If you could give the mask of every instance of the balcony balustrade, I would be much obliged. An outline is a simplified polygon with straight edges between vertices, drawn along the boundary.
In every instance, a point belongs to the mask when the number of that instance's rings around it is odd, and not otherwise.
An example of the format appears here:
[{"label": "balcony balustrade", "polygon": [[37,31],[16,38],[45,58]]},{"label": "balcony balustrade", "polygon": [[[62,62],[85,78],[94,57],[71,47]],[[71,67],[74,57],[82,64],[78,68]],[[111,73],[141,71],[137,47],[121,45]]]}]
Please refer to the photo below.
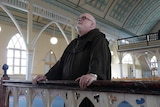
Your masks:
[{"label": "balcony balustrade", "polygon": [[157,31],[156,33],[152,33],[138,36],[131,37],[118,39],[117,41],[118,45],[118,50],[119,52],[123,52],[137,50],[143,50],[151,48],[159,48],[160,46],[160,35]]}]

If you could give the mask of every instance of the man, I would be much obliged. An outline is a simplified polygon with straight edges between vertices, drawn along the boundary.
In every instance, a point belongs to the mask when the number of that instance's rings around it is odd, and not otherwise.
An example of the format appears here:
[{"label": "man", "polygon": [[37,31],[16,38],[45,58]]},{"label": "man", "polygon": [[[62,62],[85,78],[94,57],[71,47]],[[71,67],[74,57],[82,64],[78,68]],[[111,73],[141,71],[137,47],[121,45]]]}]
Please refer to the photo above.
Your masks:
[{"label": "man", "polygon": [[46,79],[51,80],[74,80],[78,82],[79,82],[80,89],[81,88],[85,88],[90,85],[93,81],[98,80],[110,80],[111,78],[111,56],[109,46],[108,48],[109,42],[105,39],[105,35],[99,31],[96,27],[96,21],[94,17],[90,14],[88,13],[84,13],[78,18],[77,23],[78,38],[75,39],[68,45],[59,61],[49,70],[49,72],[44,75],[40,75],[36,76],[33,80],[33,84],[36,84],[37,81],[46,80]]}]

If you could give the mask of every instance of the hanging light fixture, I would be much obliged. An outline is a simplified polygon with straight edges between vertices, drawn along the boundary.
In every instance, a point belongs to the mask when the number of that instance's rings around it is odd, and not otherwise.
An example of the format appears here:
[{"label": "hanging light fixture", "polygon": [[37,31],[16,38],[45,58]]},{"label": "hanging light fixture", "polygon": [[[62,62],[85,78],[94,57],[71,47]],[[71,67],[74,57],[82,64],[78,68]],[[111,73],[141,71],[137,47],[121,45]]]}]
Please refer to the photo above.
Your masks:
[{"label": "hanging light fixture", "polygon": [[53,44],[57,44],[58,40],[56,37],[51,37],[50,41],[52,45]]},{"label": "hanging light fixture", "polygon": [[55,27],[55,23],[54,25],[54,31],[53,29],[54,33],[53,31],[53,37],[50,38],[50,43],[53,44],[57,44],[58,40],[55,36],[54,38],[55,34],[55,30],[56,32]]}]

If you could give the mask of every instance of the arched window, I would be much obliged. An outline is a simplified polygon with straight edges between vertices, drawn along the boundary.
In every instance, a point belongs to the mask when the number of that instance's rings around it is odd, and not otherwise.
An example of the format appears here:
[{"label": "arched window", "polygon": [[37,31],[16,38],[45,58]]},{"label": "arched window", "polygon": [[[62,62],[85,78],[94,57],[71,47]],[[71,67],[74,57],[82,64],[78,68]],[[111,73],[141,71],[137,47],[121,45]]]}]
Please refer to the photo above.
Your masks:
[{"label": "arched window", "polygon": [[24,41],[22,37],[21,37],[19,33],[18,33],[14,35],[10,40],[7,47],[7,63],[9,66],[9,68],[7,72],[9,74],[26,74],[27,60],[27,54],[26,56],[27,51],[26,50],[26,46]]},{"label": "arched window", "polygon": [[123,57],[122,62],[124,64],[133,64],[133,62],[131,54],[127,53],[129,54],[127,54]]},{"label": "arched window", "polygon": [[50,50],[47,55],[45,59],[45,73],[49,72],[48,71],[57,61],[53,51],[51,50]]},{"label": "arched window", "polygon": [[158,75],[157,69],[158,67],[157,59],[156,56],[153,56],[151,59],[151,67],[152,75],[154,76]]},{"label": "arched window", "polygon": [[151,59],[151,68],[157,68],[158,67],[157,60],[156,56],[153,56]]}]

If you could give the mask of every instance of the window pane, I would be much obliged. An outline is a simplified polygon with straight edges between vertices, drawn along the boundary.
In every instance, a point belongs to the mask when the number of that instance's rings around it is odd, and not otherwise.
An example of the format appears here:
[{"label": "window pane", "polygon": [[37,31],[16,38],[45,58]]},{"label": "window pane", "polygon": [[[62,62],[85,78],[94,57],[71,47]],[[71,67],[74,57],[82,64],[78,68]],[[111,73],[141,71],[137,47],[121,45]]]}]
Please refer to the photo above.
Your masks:
[{"label": "window pane", "polygon": [[50,67],[50,66],[46,64],[45,67],[45,73],[47,73],[49,71]]},{"label": "window pane", "polygon": [[22,51],[21,54],[21,58],[26,58],[26,51]]},{"label": "window pane", "polygon": [[17,41],[17,37],[15,36],[13,36],[12,39],[14,45],[15,45]]},{"label": "window pane", "polygon": [[21,74],[26,74],[26,67],[21,67]]},{"label": "window pane", "polygon": [[19,66],[20,66],[20,59],[15,59],[14,61],[14,65]]},{"label": "window pane", "polygon": [[19,42],[18,41],[15,45],[16,50],[17,49],[21,49]]},{"label": "window pane", "polygon": [[13,57],[13,50],[8,50],[7,55],[7,57]]},{"label": "window pane", "polygon": [[15,58],[20,58],[20,51],[18,50],[19,51],[15,50]]},{"label": "window pane", "polygon": [[18,33],[15,35],[17,39],[21,37],[19,33]]},{"label": "window pane", "polygon": [[8,45],[7,48],[14,48],[14,45],[13,40],[10,40]]},{"label": "window pane", "polygon": [[21,45],[21,49],[27,50],[26,49],[25,43],[22,37],[19,39]]},{"label": "window pane", "polygon": [[14,74],[19,74],[20,69],[18,68],[20,67],[14,67]]},{"label": "window pane", "polygon": [[157,59],[154,55],[151,59],[151,68],[153,68],[158,67],[157,60]]},{"label": "window pane", "polygon": [[130,54],[126,54],[123,58],[122,61],[123,65],[124,63],[129,64],[133,64],[132,57]]},{"label": "window pane", "polygon": [[7,61],[8,66],[9,65],[13,65],[13,58],[8,58]]},{"label": "window pane", "polygon": [[13,67],[11,66],[10,65],[7,71],[7,74],[13,74]]},{"label": "window pane", "polygon": [[21,59],[21,66],[26,66],[26,59]]}]

